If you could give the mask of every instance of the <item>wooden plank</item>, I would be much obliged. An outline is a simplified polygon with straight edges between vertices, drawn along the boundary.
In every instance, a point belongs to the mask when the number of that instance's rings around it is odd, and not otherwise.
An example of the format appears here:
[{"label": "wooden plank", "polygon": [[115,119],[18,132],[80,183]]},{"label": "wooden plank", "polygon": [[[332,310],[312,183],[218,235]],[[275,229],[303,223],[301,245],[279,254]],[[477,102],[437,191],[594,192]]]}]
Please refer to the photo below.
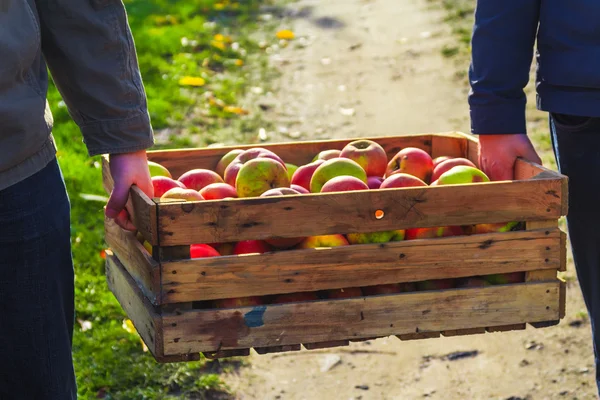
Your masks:
[{"label": "wooden plank", "polygon": [[[152,305],[139,289],[136,283],[126,270],[112,251],[106,250],[106,274],[108,286],[133,324],[142,339],[154,357],[160,359],[165,355],[163,351],[162,328],[162,320]],[[179,351],[178,354],[194,353],[192,351]]]},{"label": "wooden plank", "polygon": [[330,341],[326,342],[310,343],[304,343],[303,346],[308,350],[313,350],[329,348],[340,347],[348,346],[350,341],[346,340],[341,340],[339,341]]},{"label": "wooden plank", "polygon": [[431,157],[434,158],[442,156],[455,157],[460,157],[465,158],[468,151],[467,147],[468,145],[468,140],[457,135],[453,134],[441,135],[432,135],[432,144]]},{"label": "wooden plank", "polygon": [[554,281],[558,280],[557,279],[557,270],[553,269],[549,269],[545,270],[541,270],[529,271],[526,273],[525,280],[527,282]]},{"label": "wooden plank", "polygon": [[543,282],[475,288],[376,296],[357,299],[342,299],[216,310],[193,310],[177,315],[163,314],[164,326],[165,354],[173,354],[220,349],[230,349],[317,342],[348,339],[353,337],[402,335],[423,331],[441,331],[542,321],[557,319],[559,312],[559,282]]},{"label": "wooden plank", "polygon": [[[131,188],[129,197],[126,208],[132,219],[134,225],[153,246],[158,245],[157,228],[157,220],[156,222],[157,212],[156,203],[151,199],[135,185]],[[108,158],[105,154],[102,158],[102,168],[103,186],[105,190],[109,195],[112,191],[114,184],[110,171]]]},{"label": "wooden plank", "polygon": [[250,349],[235,349],[233,350],[222,350],[214,352],[204,352],[203,354],[206,358],[211,360],[223,358],[239,357],[250,356]]},{"label": "wooden plank", "polygon": [[561,234],[560,238],[561,238],[560,247],[561,251],[560,258],[561,265],[560,263],[559,271],[563,272],[567,270],[567,234],[561,230]]},{"label": "wooden plank", "polygon": [[[514,221],[528,221],[558,218],[562,215],[561,179],[543,179],[530,181],[496,182],[474,184],[400,188],[363,191],[296,195],[241,199],[160,204],[158,219],[161,246],[167,246],[197,243],[216,243],[275,237],[293,237],[317,235],[371,232],[418,227],[428,227]],[[383,218],[375,217],[383,210]]]},{"label": "wooden plank", "polygon": [[559,254],[560,230],[556,228],[547,235],[545,231],[521,231],[394,242],[315,249],[294,250],[251,255],[215,257],[162,263],[162,302],[167,303],[311,291],[437,279],[454,278],[490,274],[516,272],[548,268],[555,272],[559,266]]},{"label": "wooden plank", "polygon": [[322,150],[335,149],[341,150],[344,146],[352,141],[360,139],[368,139],[376,141],[386,150],[389,159],[404,147],[417,147],[431,153],[431,134],[413,134],[411,135],[354,138],[296,142],[266,143],[247,145],[239,145],[219,147],[176,150],[160,150],[147,152],[148,159],[159,163],[166,167],[176,177],[193,168],[203,168],[214,169],[222,156],[234,149],[246,149],[260,147],[273,151],[286,162],[301,165],[308,163]]},{"label": "wooden plank", "polygon": [[526,324],[515,324],[511,325],[507,325],[490,327],[486,328],[487,332],[493,333],[498,332],[505,332],[517,330],[525,330],[526,328]]},{"label": "wooden plank", "polygon": [[486,328],[470,328],[468,329],[450,330],[446,331],[442,331],[441,334],[446,337],[462,336],[478,334],[482,334],[486,333]]},{"label": "wooden plank", "polygon": [[466,158],[473,162],[477,166],[479,166],[479,160],[478,151],[479,141],[477,136],[472,134],[460,132],[453,132],[456,134],[465,137],[467,140]]},{"label": "wooden plank", "polygon": [[300,351],[302,346],[300,345],[302,344],[294,344],[290,345],[277,346],[263,347],[254,347],[254,349],[257,353],[261,355],[273,353],[287,352],[296,351]]},{"label": "wooden plank", "polygon": [[105,217],[105,239],[111,250],[118,256],[119,260],[127,271],[136,282],[138,286],[146,297],[154,304],[161,304],[160,293],[161,295],[160,282],[160,266],[144,248],[138,241],[133,233],[122,229],[111,219]]},{"label": "wooden plank", "polygon": [[419,340],[426,339],[439,338],[441,334],[439,333],[441,332],[421,332],[417,333],[412,333],[400,335],[397,335],[398,338],[403,341]]}]

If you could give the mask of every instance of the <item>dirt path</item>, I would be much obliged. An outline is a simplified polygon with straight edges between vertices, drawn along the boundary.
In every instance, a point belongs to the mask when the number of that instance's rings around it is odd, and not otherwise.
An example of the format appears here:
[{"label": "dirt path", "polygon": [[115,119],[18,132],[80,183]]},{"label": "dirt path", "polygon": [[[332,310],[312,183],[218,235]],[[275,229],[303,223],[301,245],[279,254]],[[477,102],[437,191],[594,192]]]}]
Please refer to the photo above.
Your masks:
[{"label": "dirt path", "polygon": [[[401,133],[456,130],[469,131],[466,88],[455,79],[456,69],[441,54],[442,45],[452,39],[439,11],[428,10],[426,0],[302,0],[290,6],[293,11],[287,22],[299,38],[286,48],[273,54],[273,61],[283,72],[275,97],[262,100],[273,105],[270,115],[280,129],[269,134],[269,140],[278,140],[388,135]],[[250,358],[250,365],[226,380],[242,399],[363,399],[581,399],[596,399],[592,350],[588,323],[578,314],[584,307],[576,282],[572,279],[568,287],[567,317],[558,327],[536,330],[529,327],[525,331],[403,342],[395,338],[381,339],[328,350],[258,356],[255,352]],[[452,361],[443,356],[460,351],[477,351],[470,356]],[[336,365],[327,371],[321,370],[328,361]],[[570,264],[567,276],[574,278],[573,268]]]}]

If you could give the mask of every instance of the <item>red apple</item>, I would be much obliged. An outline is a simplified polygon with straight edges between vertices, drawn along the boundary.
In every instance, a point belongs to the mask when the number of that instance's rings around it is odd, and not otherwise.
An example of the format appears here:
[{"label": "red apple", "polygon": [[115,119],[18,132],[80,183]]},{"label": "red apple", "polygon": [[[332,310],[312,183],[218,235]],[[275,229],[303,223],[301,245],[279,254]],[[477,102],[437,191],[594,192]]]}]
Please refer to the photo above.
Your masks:
[{"label": "red apple", "polygon": [[434,169],[439,164],[444,161],[451,159],[453,157],[445,156],[440,156],[433,159],[433,165]]},{"label": "red apple", "polygon": [[155,176],[151,178],[154,190],[154,197],[159,198],[170,189],[178,187],[181,188],[185,188],[185,185],[178,181],[168,177],[162,176]]},{"label": "red apple", "polygon": [[334,234],[332,235],[328,235],[312,236],[308,237],[295,247],[299,249],[318,248],[322,248],[342,246],[349,245],[346,237],[340,234]]},{"label": "red apple", "polygon": [[321,192],[321,189],[326,182],[335,177],[344,175],[353,176],[359,179],[364,183],[366,188],[368,189],[367,182],[367,176],[364,170],[359,164],[352,160],[345,158],[334,158],[323,163],[317,167],[312,176],[310,183],[310,189],[311,193],[317,193]]},{"label": "red apple", "polygon": [[223,178],[224,178],[224,173],[228,165],[240,154],[244,152],[244,150],[240,149],[233,149],[224,155],[219,161],[216,166],[215,171],[218,174]]},{"label": "red apple", "polygon": [[395,173],[405,173],[413,175],[417,177],[426,183],[430,182],[431,175],[433,171],[433,161],[430,155],[425,151],[419,148],[413,147],[406,147],[398,152],[389,162],[386,171],[386,177],[388,177]]},{"label": "red apple", "polygon": [[215,172],[207,169],[193,169],[186,172],[177,179],[187,187],[187,188],[199,191],[206,186],[213,183],[222,183],[223,181],[221,177]]},{"label": "red apple", "polygon": [[215,248],[219,253],[220,254],[224,256],[227,255],[233,255],[234,253],[234,248],[236,244],[235,242],[223,242],[225,243],[221,243],[211,244],[211,246]]},{"label": "red apple", "polygon": [[161,196],[160,199],[176,199],[188,201],[195,201],[204,200],[201,194],[195,190],[191,189],[187,189],[178,187],[173,187],[175,188],[170,189]]},{"label": "red apple", "polygon": [[276,188],[270,189],[260,195],[260,197],[280,196],[289,195],[297,195],[302,194],[296,190],[292,188],[286,187],[278,187],[280,188]]},{"label": "red apple", "polygon": [[234,298],[213,300],[213,307],[218,308],[238,308],[242,307],[255,306],[264,304],[262,298],[258,296],[251,296],[253,297]]},{"label": "red apple", "polygon": [[447,237],[454,236],[458,236],[465,235],[466,233],[461,226],[447,226],[445,227],[438,227],[416,228],[412,228],[406,229],[405,234],[405,240],[409,240],[431,238]]},{"label": "red apple", "polygon": [[435,167],[434,167],[431,179],[433,181],[437,180],[442,174],[454,167],[459,165],[470,166],[476,168],[475,164],[469,160],[465,158],[453,158],[444,161],[439,164]]},{"label": "red apple", "polygon": [[235,188],[228,184],[224,183],[213,183],[208,185],[201,189],[199,193],[207,200],[214,200],[230,198],[237,198],[238,196]]},{"label": "red apple", "polygon": [[[294,237],[290,238],[269,238],[265,240],[268,244],[278,249],[287,249],[295,246],[303,240],[304,240],[304,237]],[[290,188],[275,188],[267,191],[263,193],[260,197],[278,196],[293,195],[299,195],[300,193],[294,189]]]},{"label": "red apple", "polygon": [[257,197],[268,190],[274,188],[280,188],[285,187],[289,188],[290,183],[285,166],[274,159],[259,157],[248,161],[242,165],[238,172],[235,186],[239,198]]},{"label": "red apple", "polygon": [[405,173],[398,172],[386,178],[381,184],[380,189],[393,188],[411,187],[428,186],[425,182],[416,176]]},{"label": "red apple", "polygon": [[310,182],[313,175],[315,171],[325,160],[320,159],[305,165],[301,166],[296,170],[292,176],[291,183],[293,185],[297,185],[302,187],[310,193]]},{"label": "red apple", "polygon": [[295,190],[299,192],[301,194],[306,194],[310,193],[309,190],[308,190],[303,187],[299,185],[293,184],[292,185],[291,183],[290,188]]},{"label": "red apple", "polygon": [[306,301],[319,300],[318,296],[313,292],[300,292],[296,293],[283,294],[279,295],[274,298],[273,303],[284,303],[301,302]]},{"label": "red apple", "polygon": [[513,221],[506,223],[500,223],[478,224],[473,226],[472,233],[477,234],[489,233],[500,232],[509,232],[518,225],[518,221]]},{"label": "red apple", "polygon": [[321,193],[332,192],[354,191],[357,190],[370,190],[366,183],[359,179],[353,176],[342,175],[333,178],[326,182],[321,189]]},{"label": "red apple", "polygon": [[383,147],[377,143],[371,140],[357,140],[349,143],[343,148],[340,154],[340,157],[352,159],[360,165],[364,169],[368,176],[382,176],[385,174],[388,162],[387,155]]},{"label": "red apple", "polygon": [[451,289],[455,287],[456,283],[454,279],[438,279],[436,280],[429,280],[425,281],[417,282],[416,286],[418,291],[435,290]]},{"label": "red apple", "polygon": [[276,161],[280,163],[286,173],[287,178],[287,169],[283,160],[275,153],[269,150],[260,147],[246,150],[236,156],[226,168],[224,174],[224,181],[232,186],[237,187],[236,185],[237,175],[244,164],[251,160],[258,158],[268,158]]},{"label": "red apple", "polygon": [[346,288],[327,290],[326,292],[327,298],[334,299],[350,298],[354,298],[363,296],[363,293],[360,287],[352,287],[350,288]]},{"label": "red apple", "polygon": [[192,244],[190,247],[190,256],[192,259],[197,258],[203,258],[220,256],[221,255],[216,249],[211,246],[207,244]]},{"label": "red apple", "polygon": [[314,157],[312,161],[320,160],[324,160],[324,161],[340,157],[341,151],[342,150],[333,149],[329,149],[331,150],[324,150],[320,152]]},{"label": "red apple", "polygon": [[384,179],[384,178],[377,176],[368,176],[367,179],[367,184],[370,190],[371,189],[379,189]]},{"label": "red apple", "polygon": [[248,240],[242,241],[236,243],[233,250],[233,254],[237,255],[244,254],[265,253],[271,251],[270,247],[265,241],[259,240]]}]

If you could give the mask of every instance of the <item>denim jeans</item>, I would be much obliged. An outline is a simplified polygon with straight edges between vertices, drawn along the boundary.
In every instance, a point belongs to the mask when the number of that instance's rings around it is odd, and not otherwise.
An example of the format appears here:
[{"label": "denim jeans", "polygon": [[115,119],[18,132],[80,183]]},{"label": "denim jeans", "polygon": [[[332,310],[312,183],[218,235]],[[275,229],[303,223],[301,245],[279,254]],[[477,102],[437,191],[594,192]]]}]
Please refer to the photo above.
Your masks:
[{"label": "denim jeans", "polygon": [[70,238],[70,205],[63,178],[55,158],[42,170],[30,177],[0,192],[0,400],[67,400],[76,398],[76,384],[72,360],[72,339],[74,320],[74,274]]},{"label": "denim jeans", "polygon": [[569,209],[567,219],[567,225],[578,279],[591,323],[596,370],[596,383],[600,392],[600,319],[600,238],[596,227],[600,224],[600,147],[600,118],[577,117],[551,113],[549,122],[554,152],[560,172],[569,177]]}]

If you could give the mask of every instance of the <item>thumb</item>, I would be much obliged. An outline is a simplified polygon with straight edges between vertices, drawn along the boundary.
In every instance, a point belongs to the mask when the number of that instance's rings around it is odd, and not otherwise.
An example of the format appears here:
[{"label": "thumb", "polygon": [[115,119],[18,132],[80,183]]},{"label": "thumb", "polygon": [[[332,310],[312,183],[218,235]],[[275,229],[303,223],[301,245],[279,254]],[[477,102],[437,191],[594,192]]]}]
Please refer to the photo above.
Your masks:
[{"label": "thumb", "polygon": [[115,185],[106,206],[106,216],[109,218],[115,219],[121,212],[124,208],[128,200],[130,187],[126,185],[120,184],[115,182]]}]

